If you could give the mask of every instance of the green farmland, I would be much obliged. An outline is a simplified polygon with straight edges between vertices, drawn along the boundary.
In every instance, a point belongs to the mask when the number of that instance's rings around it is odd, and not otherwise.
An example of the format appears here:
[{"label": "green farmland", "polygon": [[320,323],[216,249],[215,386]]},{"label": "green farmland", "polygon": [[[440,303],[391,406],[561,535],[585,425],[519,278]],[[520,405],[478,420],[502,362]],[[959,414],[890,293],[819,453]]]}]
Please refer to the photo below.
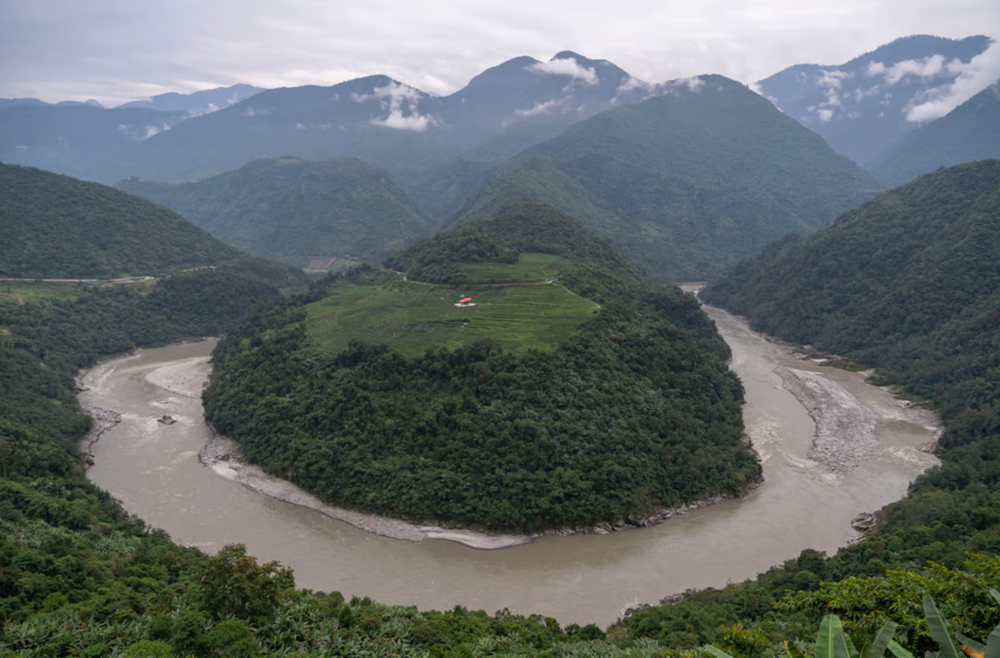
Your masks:
[{"label": "green farmland", "polygon": [[[386,344],[407,356],[419,356],[432,347],[459,348],[487,336],[496,339],[508,350],[551,349],[568,338],[577,326],[599,306],[557,284],[473,285],[457,287],[399,281],[376,286],[344,282],[334,287],[329,297],[307,306],[309,336],[322,350],[335,353],[346,348],[348,341],[355,339]],[[460,298],[473,297],[474,306],[461,308],[454,305]],[[516,268],[520,265],[493,265],[498,268]]]},{"label": "green farmland", "polygon": [[473,263],[460,265],[459,270],[469,281],[487,283],[528,282],[554,278],[558,276],[560,268],[566,263],[566,259],[557,255],[540,253],[525,253],[520,255],[519,262],[515,264],[497,263]]}]

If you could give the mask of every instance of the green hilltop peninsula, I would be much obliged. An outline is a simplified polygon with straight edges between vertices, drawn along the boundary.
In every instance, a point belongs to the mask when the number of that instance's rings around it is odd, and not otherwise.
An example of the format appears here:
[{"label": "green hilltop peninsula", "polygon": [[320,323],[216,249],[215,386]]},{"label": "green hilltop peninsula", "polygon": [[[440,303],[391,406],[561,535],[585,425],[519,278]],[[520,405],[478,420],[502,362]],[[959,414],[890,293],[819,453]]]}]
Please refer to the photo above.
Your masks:
[{"label": "green hilltop peninsula", "polygon": [[394,516],[486,529],[529,531],[620,522],[647,524],[666,506],[722,495],[740,495],[760,479],[760,465],[742,440],[742,386],[724,364],[729,351],[692,296],[650,280],[607,241],[586,230],[562,212],[540,204],[511,205],[485,221],[469,223],[398,252],[387,260],[388,270],[362,270],[317,284],[309,293],[253,314],[221,343],[215,357],[216,377],[204,396],[208,421],[240,444],[248,459],[333,503]]}]

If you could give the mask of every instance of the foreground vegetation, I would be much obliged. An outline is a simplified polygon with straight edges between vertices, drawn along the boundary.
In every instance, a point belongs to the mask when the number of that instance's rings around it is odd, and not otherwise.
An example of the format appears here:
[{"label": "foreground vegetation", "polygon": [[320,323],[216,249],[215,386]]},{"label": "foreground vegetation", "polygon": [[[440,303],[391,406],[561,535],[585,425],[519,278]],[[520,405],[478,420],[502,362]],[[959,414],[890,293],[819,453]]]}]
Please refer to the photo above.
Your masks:
[{"label": "foreground vegetation", "polygon": [[[218,430],[238,441],[248,459],[333,503],[420,520],[436,520],[481,528],[526,531],[640,519],[664,507],[722,493],[738,495],[759,478],[760,466],[742,441],[741,386],[714,350],[704,348],[686,326],[696,327],[703,343],[720,352],[727,349],[692,299],[678,290],[655,284],[628,267],[613,272],[605,263],[624,260],[620,252],[553,209],[535,204],[514,207],[487,223],[450,232],[398,254],[389,263],[406,269],[407,278],[440,281],[440,285],[404,282],[394,273],[357,273],[345,280],[329,280],[304,297],[275,305],[252,316],[221,342],[215,357],[218,374],[204,396],[207,417]],[[558,266],[560,283],[521,285],[528,270]],[[454,308],[454,301],[478,287],[476,307]],[[645,296],[664,310],[637,302]],[[520,273],[519,286],[504,283]],[[482,280],[502,281],[485,289]]]}]

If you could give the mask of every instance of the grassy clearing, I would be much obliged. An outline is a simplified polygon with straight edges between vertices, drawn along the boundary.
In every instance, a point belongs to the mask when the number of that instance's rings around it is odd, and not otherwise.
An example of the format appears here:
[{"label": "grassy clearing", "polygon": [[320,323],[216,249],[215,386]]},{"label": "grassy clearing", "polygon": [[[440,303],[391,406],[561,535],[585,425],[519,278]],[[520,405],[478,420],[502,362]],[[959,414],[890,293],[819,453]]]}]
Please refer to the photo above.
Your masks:
[{"label": "grassy clearing", "polygon": [[0,281],[0,303],[25,303],[45,299],[58,299],[75,300],[82,292],[84,284],[75,282],[69,283],[22,281]]},{"label": "grassy clearing", "polygon": [[461,265],[460,270],[470,281],[485,283],[529,282],[554,278],[558,276],[560,269],[565,262],[564,258],[556,255],[539,253],[525,253],[520,255],[519,262],[515,264],[491,263],[481,263]]},{"label": "grassy clearing", "polygon": [[[508,350],[552,349],[567,338],[583,320],[597,309],[598,305],[575,294],[560,285],[468,286],[461,288],[399,281],[388,285],[363,285],[344,283],[334,288],[330,296],[306,307],[309,319],[307,325],[310,338],[322,350],[332,352],[342,351],[351,339],[388,344],[406,356],[418,356],[431,347],[459,348],[481,338],[494,337]],[[477,305],[463,308],[455,307],[455,302],[465,296],[471,296]]]}]

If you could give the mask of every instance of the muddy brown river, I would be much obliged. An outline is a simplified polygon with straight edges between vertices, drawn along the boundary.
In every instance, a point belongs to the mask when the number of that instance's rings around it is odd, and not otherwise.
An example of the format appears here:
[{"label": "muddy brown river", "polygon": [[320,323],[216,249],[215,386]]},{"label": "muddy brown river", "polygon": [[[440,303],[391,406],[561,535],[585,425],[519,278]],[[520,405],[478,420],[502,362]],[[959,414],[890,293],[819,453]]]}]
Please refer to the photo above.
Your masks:
[{"label": "muddy brown river", "polygon": [[[766,482],[748,497],[699,510],[652,527],[609,534],[541,537],[529,544],[496,551],[479,551],[448,541],[409,542],[376,536],[316,512],[255,493],[199,464],[196,454],[212,434],[203,421],[200,399],[172,393],[149,382],[145,376],[163,366],[181,367],[209,354],[215,343],[209,341],[150,350],[101,364],[86,375],[81,400],[122,413],[122,421],[92,446],[96,462],[88,476],[150,525],[166,530],[175,541],[213,552],[229,543],[242,543],[260,560],[277,560],[294,568],[297,586],[364,596],[386,603],[448,610],[456,605],[493,612],[500,609],[553,616],[563,623],[607,625],[638,602],[653,602],[671,593],[746,579],[809,548],[832,552],[856,537],[849,520],[859,512],[872,511],[905,495],[908,483],[937,460],[915,449],[934,438],[934,424],[923,414],[908,409],[882,389],[866,384],[861,376],[796,358],[723,311],[707,309],[733,350],[732,366],[745,384],[747,404],[744,413],[747,431],[763,460]],[[850,473],[842,476],[807,458],[816,428],[805,408],[783,386],[775,369],[781,366],[816,372],[841,386],[875,414],[878,449]],[[165,413],[178,421],[170,426],[156,421]]]}]

